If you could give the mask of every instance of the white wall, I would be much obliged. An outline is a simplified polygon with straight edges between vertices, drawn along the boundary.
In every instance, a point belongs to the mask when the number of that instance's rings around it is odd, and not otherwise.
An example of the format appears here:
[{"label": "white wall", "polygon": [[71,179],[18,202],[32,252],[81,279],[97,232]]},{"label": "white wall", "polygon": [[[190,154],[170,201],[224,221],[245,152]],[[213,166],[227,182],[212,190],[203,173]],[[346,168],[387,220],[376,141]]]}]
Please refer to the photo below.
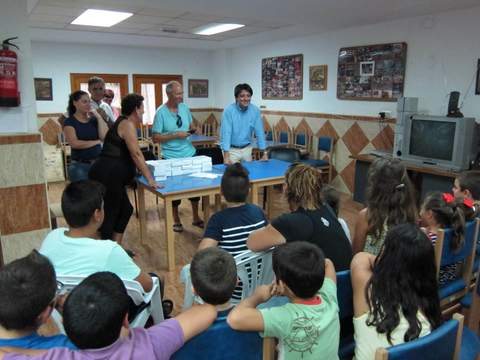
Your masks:
[{"label": "white wall", "polygon": [[[253,101],[258,105],[265,105],[271,110],[301,111],[340,114],[365,115],[377,116],[380,110],[390,110],[394,116],[397,104],[386,102],[350,101],[336,99],[336,80],[338,51],[342,47],[405,41],[408,45],[404,95],[419,97],[419,109],[437,115],[446,114],[449,92],[455,90],[461,91],[461,100],[466,98],[462,111],[465,116],[480,117],[480,96],[474,96],[475,82],[467,95],[466,91],[474,76],[478,58],[480,58],[480,42],[478,38],[478,20],[480,16],[480,7],[471,9],[431,16],[407,19],[299,38],[228,50],[217,50],[215,53],[216,63],[223,63],[219,58],[224,58],[223,64],[228,68],[220,70],[228,75],[221,86],[222,91],[215,96],[216,105],[222,107],[231,102],[233,95],[225,96],[225,89],[231,93],[235,84],[242,82],[250,83],[254,91]],[[304,57],[304,83],[303,100],[278,101],[261,99],[261,58],[297,53],[302,53]],[[308,77],[309,65],[328,64],[328,91],[308,91]],[[218,81],[223,80],[220,75]]]},{"label": "white wall", "polygon": [[[67,106],[68,96],[71,92],[70,81],[70,73],[98,73],[129,74],[129,91],[133,91],[133,87],[131,74],[179,74],[183,76],[185,96],[184,101],[191,107],[212,107],[214,103],[212,94],[214,94],[213,68],[211,64],[213,52],[204,50],[175,49],[167,48],[148,48],[75,44],[32,42],[34,76],[52,78],[53,96],[53,101],[37,101],[37,108],[39,113],[63,112]],[[209,79],[209,99],[188,98],[187,82],[189,78],[198,79]]]},{"label": "white wall", "polygon": [[27,11],[27,0],[2,0],[0,14],[0,28],[1,40],[11,37],[18,36],[18,39],[13,42],[20,47],[20,50],[11,48],[17,52],[18,58],[18,71],[17,78],[20,95],[21,103],[19,107],[0,107],[0,133],[23,132],[35,132],[37,128],[36,112],[33,85],[32,67],[30,37],[28,26]]}]

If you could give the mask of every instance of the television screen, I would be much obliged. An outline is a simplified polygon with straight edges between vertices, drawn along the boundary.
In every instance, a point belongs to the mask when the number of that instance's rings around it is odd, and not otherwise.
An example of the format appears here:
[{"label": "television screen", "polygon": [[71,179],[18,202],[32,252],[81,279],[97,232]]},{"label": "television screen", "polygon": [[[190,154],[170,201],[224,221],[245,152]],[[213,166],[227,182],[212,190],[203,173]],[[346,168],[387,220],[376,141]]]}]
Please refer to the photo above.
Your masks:
[{"label": "television screen", "polygon": [[453,156],[454,142],[455,138],[456,122],[443,122],[431,120],[426,120],[414,119],[411,124],[410,145],[410,155],[434,159],[451,161]]}]

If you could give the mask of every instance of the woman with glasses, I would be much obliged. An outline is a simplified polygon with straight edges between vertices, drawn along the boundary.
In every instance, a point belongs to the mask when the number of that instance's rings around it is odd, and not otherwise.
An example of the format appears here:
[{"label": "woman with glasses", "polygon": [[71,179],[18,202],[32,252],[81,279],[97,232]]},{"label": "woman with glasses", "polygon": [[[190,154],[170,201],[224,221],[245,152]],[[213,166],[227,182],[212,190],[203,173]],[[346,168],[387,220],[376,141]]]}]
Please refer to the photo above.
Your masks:
[{"label": "woman with glasses", "polygon": [[102,149],[101,145],[108,130],[107,124],[94,108],[92,108],[90,97],[86,92],[81,90],[73,92],[70,96],[67,109],[69,117],[65,119],[63,128],[65,139],[71,148],[71,162],[68,168],[68,177],[71,182],[88,179],[88,173],[92,164],[98,157]]},{"label": "woman with glasses", "polygon": [[105,218],[100,229],[102,239],[109,239],[121,243],[133,209],[127,194],[126,186],[133,182],[137,168],[146,179],[151,187],[160,189],[161,185],[157,184],[147,166],[143,155],[138,143],[136,131],[137,125],[141,122],[144,111],[143,96],[135,94],[129,94],[121,100],[122,114],[108,132],[106,136],[104,145],[99,160],[94,163],[89,174],[90,179],[98,181],[105,186],[104,206]]},{"label": "woman with glasses", "polygon": [[[196,154],[196,150],[189,137],[193,133],[198,132],[192,125],[192,117],[189,109],[183,102],[183,92],[182,85],[176,81],[172,81],[166,85],[166,92],[168,97],[168,101],[158,109],[155,115],[154,122],[152,130],[153,134],[152,138],[154,142],[161,144],[162,158],[169,159],[191,157]],[[192,202],[193,221],[192,225],[202,228],[204,225],[199,216],[198,208],[200,198],[196,197],[188,199]],[[172,202],[173,208],[174,226],[173,230],[176,232],[183,232],[183,226],[180,220],[178,210],[181,200],[176,200]]]}]

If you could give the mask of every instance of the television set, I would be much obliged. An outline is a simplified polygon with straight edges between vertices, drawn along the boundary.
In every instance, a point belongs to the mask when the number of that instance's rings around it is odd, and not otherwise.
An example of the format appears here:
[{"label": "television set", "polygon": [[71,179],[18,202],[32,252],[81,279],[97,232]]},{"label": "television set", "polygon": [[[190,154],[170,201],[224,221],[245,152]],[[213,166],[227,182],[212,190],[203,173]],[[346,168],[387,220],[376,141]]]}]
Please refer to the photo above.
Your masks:
[{"label": "television set", "polygon": [[395,132],[395,146],[393,155],[403,160],[414,163],[419,165],[439,167],[447,170],[460,171],[468,169],[471,161],[475,158],[476,152],[474,139],[475,135],[475,118],[458,118],[412,114],[414,115],[405,116],[400,119],[403,123],[397,128],[402,130]]}]

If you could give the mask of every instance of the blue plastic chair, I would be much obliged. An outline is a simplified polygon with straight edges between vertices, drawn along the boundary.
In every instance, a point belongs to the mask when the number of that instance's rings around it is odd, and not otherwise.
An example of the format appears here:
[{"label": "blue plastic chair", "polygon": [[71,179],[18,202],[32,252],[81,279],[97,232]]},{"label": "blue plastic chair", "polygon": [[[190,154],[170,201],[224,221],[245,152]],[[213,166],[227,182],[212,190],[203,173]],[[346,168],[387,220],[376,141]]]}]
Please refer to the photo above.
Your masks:
[{"label": "blue plastic chair", "polygon": [[287,132],[281,132],[278,134],[278,138],[277,140],[282,143],[289,143],[289,133]]},{"label": "blue plastic chair", "polygon": [[438,274],[441,267],[458,263],[463,263],[462,270],[462,276],[439,287],[439,296],[442,308],[444,308],[460,300],[466,293],[470,284],[472,275],[472,269],[475,252],[476,241],[478,230],[478,221],[466,222],[465,230],[464,245],[456,251],[451,251],[451,244],[453,237],[453,229],[440,229],[435,246],[435,255]]},{"label": "blue plastic chair", "polygon": [[189,360],[193,359],[198,360],[259,360],[263,358],[263,339],[259,336],[258,332],[242,332],[231,329],[228,325],[226,321],[227,314],[221,314],[208,330],[198,335],[190,340],[171,357],[172,360]]},{"label": "blue plastic chair", "polygon": [[336,272],[337,280],[337,296],[339,307],[339,315],[341,327],[340,335],[339,356],[340,359],[348,359],[353,356],[355,347],[353,324],[353,291],[351,281],[351,274],[350,270]]},{"label": "blue plastic chair", "polygon": [[420,338],[406,343],[386,348],[380,348],[376,350],[375,360],[446,360],[459,359],[463,326],[463,316],[459,314],[454,314],[453,319],[446,322],[429,334]]},{"label": "blue plastic chair", "polygon": [[[317,168],[319,168],[326,172],[328,176],[328,181],[330,184],[332,175],[332,164],[334,144],[334,139],[330,137],[318,137],[317,150],[316,158],[312,159],[306,159],[301,161]],[[328,160],[321,159],[322,152],[328,155]]]}]

